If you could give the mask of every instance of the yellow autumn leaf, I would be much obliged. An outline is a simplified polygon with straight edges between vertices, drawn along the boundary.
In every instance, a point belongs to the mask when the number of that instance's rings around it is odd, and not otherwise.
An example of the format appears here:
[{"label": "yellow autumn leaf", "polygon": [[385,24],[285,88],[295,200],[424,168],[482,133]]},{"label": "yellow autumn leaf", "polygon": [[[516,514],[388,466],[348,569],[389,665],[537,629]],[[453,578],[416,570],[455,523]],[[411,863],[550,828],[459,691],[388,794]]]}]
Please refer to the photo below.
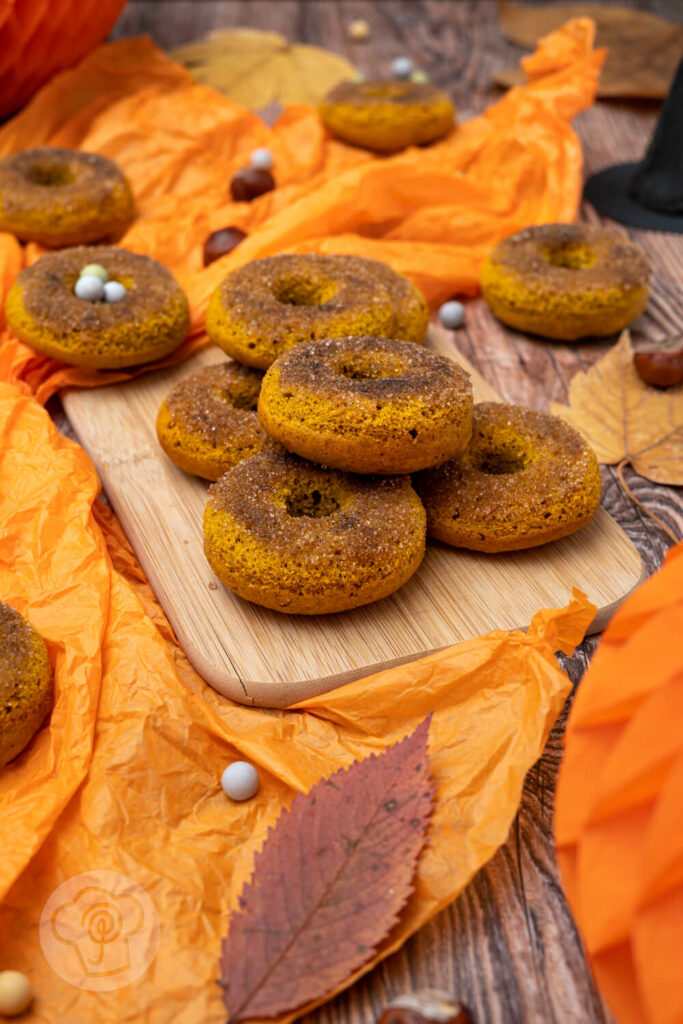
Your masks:
[{"label": "yellow autumn leaf", "polygon": [[351,79],[357,70],[340,55],[320,48],[299,44],[290,44],[280,34],[248,29],[215,31],[203,40],[182,46],[172,51],[173,58],[186,65],[197,81],[212,86],[230,99],[254,110],[261,110],[277,99],[282,106],[301,103],[317,105],[331,88],[341,81]]},{"label": "yellow autumn leaf", "polygon": [[661,391],[643,382],[634,368],[630,334],[625,330],[617,344],[588,371],[576,374],[569,385],[569,406],[552,402],[551,412],[561,417],[582,432],[594,449],[600,462],[610,465],[627,461],[637,473],[655,482],[673,485],[683,485],[683,385]]}]

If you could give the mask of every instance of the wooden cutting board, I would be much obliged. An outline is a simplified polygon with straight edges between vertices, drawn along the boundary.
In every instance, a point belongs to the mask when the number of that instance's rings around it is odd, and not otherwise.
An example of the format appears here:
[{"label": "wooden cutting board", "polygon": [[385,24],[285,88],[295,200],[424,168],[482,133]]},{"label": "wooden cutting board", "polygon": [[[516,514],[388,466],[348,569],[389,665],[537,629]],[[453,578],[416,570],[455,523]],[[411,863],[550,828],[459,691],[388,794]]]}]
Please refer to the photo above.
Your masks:
[{"label": "wooden cutting board", "polygon": [[[599,609],[590,631],[601,631],[615,609],[642,578],[641,557],[618,525],[601,509],[590,524],[576,535],[530,551],[492,555],[457,550],[429,541],[426,558],[415,575],[402,589],[380,602],[340,614],[316,617],[284,615],[240,600],[216,580],[203,554],[202,519],[208,484],[177,469],[163,453],[156,440],[155,423],[158,408],[174,382],[194,368],[227,358],[216,348],[204,350],[184,364],[111,387],[65,391],[61,397],[72,425],[96,466],[108,496],[187,655],[199,674],[219,692],[237,701],[262,706],[283,707],[381,669],[415,659],[456,642],[496,629],[524,628],[538,609],[566,605],[574,585],[583,590]],[[500,400],[493,390],[454,349],[448,333],[431,328],[428,344],[461,363],[473,377],[475,400]]]}]

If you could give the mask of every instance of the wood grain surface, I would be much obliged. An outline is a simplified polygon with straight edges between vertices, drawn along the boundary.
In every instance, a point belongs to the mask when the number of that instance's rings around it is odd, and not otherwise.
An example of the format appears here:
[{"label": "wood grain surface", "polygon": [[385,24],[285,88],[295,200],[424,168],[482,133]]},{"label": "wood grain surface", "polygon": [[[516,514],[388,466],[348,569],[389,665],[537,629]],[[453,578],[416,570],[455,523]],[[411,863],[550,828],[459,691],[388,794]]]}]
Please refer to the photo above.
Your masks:
[{"label": "wood grain surface", "polygon": [[[317,616],[285,615],[241,600],[217,581],[203,553],[202,523],[208,484],[183,472],[167,458],[156,440],[155,416],[172,386],[194,368],[226,360],[222,351],[211,347],[184,364],[111,387],[95,389],[71,389],[61,397],[78,438],[94,462],[106,492],[188,658],[203,678],[226,697],[256,706],[285,707],[371,673],[423,656],[449,645],[497,629],[526,627],[539,607],[562,607],[576,585],[598,608],[590,633],[599,631],[642,576],[641,555],[602,507],[587,527],[560,541],[529,550],[493,556],[460,550],[430,540],[423,563],[409,582],[384,600],[342,614]],[[475,402],[497,400],[496,392],[456,351],[448,332],[432,326],[426,343],[457,361],[472,375]]]},{"label": "wood grain surface", "polygon": [[[553,854],[551,815],[567,708],[551,735],[542,757],[527,777],[521,806],[507,842],[454,903],[359,983],[306,1018],[306,1024],[371,1024],[392,996],[428,986],[456,994],[470,1006],[475,1024],[609,1024],[612,1020],[595,988],[561,889]],[[407,54],[455,99],[462,119],[483,110],[501,94],[491,83],[492,75],[517,62],[523,51],[505,41],[498,27],[494,0],[174,0],[130,0],[113,34],[114,38],[148,32],[161,46],[171,47],[196,38],[213,28],[254,27],[279,31],[291,39],[329,47],[346,55],[365,73],[384,71],[392,58]],[[492,319],[480,301],[469,302],[467,325],[456,334],[458,347],[504,399],[546,410],[551,400],[566,402],[568,383],[574,373],[591,365],[609,344],[546,345],[505,329]],[[600,101],[574,122],[584,148],[587,174],[610,164],[640,158],[653,128],[659,106],[651,101]],[[683,239],[628,229],[627,234],[645,248],[654,264],[655,280],[652,299],[634,334],[657,338],[683,329]],[[622,491],[612,469],[603,470],[603,504],[637,546],[649,573],[658,568],[671,541]],[[680,537],[683,532],[683,501],[675,489],[652,484],[628,470],[625,476],[634,493]],[[618,0],[681,23],[683,17],[681,0]],[[574,683],[579,682],[598,641],[590,638],[562,663]],[[366,18],[372,31],[367,43],[350,42],[345,29],[354,18]],[[56,401],[50,407],[62,428],[70,429]],[[581,211],[588,221],[599,220],[590,206]]]}]

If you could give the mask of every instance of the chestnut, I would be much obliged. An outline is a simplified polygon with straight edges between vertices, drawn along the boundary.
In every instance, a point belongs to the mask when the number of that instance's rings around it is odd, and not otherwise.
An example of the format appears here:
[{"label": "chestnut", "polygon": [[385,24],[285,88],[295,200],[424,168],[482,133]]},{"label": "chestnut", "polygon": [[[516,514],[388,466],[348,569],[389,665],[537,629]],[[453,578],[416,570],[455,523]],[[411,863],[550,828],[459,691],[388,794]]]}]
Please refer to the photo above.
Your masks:
[{"label": "chestnut", "polygon": [[261,195],[275,189],[275,181],[270,170],[249,166],[238,171],[234,174],[230,183],[230,189],[233,200],[237,202],[249,202]]},{"label": "chestnut", "polygon": [[662,388],[667,388],[675,386],[683,382],[683,335],[640,349],[634,354],[634,366],[641,379],[651,385]]},{"label": "chestnut", "polygon": [[247,235],[244,231],[237,227],[230,226],[212,232],[207,238],[204,243],[203,250],[203,262],[205,267],[224,255],[232,251]]}]

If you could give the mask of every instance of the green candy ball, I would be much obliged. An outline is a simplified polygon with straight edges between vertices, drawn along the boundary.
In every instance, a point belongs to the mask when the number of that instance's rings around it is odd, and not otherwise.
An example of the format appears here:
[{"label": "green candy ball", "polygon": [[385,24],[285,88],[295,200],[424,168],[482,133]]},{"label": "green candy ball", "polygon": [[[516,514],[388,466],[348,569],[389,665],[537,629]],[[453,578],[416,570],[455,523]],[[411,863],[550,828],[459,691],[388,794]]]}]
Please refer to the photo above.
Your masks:
[{"label": "green candy ball", "polygon": [[102,266],[98,264],[89,264],[82,268],[79,277],[88,276],[94,276],[100,279],[104,284],[110,279],[107,270]]}]

